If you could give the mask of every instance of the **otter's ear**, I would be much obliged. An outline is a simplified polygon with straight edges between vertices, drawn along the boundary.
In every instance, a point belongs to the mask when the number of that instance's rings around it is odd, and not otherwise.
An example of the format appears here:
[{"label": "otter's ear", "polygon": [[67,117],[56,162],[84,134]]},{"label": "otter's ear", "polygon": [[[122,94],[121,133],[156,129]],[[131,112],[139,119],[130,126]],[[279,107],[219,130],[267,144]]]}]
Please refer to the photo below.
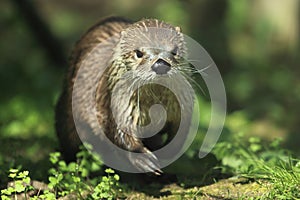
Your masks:
[{"label": "otter's ear", "polygon": [[175,29],[177,32],[181,32],[181,28],[177,26],[176,25]]}]

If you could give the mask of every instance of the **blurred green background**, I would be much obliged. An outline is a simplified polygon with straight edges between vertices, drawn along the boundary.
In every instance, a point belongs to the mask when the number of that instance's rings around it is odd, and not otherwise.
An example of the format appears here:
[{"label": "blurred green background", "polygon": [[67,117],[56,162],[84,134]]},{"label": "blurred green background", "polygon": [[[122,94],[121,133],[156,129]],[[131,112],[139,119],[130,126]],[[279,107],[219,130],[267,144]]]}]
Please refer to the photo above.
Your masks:
[{"label": "blurred green background", "polygon": [[[123,16],[135,20],[151,17],[160,19],[181,27],[184,33],[194,38],[207,50],[218,66],[224,80],[228,99],[228,115],[222,139],[229,139],[233,135],[243,132],[248,136],[258,136],[267,141],[280,137],[284,142],[285,146],[300,155],[300,133],[299,129],[300,119],[300,37],[299,33],[300,19],[300,2],[296,0],[276,0],[272,1],[264,0],[226,0],[155,0],[149,1],[127,0],[91,0],[87,1],[79,0],[53,0],[49,1],[39,0],[1,0],[0,5],[0,87],[1,91],[0,106],[0,177],[8,167],[21,165],[32,171],[33,177],[42,178],[48,169],[48,153],[58,149],[58,145],[54,129],[54,106],[61,89],[64,72],[67,66],[67,60],[73,45],[88,28],[104,17],[114,15]],[[200,141],[193,145],[199,150]],[[204,116],[204,122],[201,122],[204,128],[206,122]]]}]

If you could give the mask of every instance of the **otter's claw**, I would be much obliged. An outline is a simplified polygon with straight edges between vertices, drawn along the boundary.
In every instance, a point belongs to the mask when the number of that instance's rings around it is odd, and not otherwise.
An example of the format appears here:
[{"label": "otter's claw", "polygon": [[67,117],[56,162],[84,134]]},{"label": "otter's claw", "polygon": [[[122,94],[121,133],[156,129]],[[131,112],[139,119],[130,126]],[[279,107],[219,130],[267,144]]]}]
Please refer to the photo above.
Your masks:
[{"label": "otter's claw", "polygon": [[153,153],[146,149],[144,149],[145,152],[137,154],[138,153],[130,153],[129,155],[129,159],[130,161],[136,168],[142,172],[152,172],[157,175],[161,175],[163,173],[160,168],[160,165],[157,158],[156,157]]}]

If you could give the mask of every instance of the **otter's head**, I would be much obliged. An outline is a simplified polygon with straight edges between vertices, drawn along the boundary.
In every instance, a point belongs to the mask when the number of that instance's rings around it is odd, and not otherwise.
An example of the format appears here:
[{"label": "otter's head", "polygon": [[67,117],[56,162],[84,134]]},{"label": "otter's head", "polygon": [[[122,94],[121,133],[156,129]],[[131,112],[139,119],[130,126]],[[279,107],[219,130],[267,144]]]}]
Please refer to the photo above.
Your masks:
[{"label": "otter's head", "polygon": [[120,58],[125,65],[127,71],[131,70],[137,76],[150,80],[158,76],[171,75],[177,72],[178,67],[182,66],[186,56],[186,49],[183,36],[179,28],[155,19],[146,19],[133,24],[121,32],[121,36],[118,45],[118,58]]}]

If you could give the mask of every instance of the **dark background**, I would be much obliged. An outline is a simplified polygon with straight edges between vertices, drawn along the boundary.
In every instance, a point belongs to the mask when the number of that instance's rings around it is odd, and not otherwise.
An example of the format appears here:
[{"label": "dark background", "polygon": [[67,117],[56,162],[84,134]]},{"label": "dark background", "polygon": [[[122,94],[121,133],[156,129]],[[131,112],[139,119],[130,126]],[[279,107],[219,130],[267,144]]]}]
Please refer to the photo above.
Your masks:
[{"label": "dark background", "polygon": [[[244,0],[237,1],[231,0],[155,0],[149,1],[127,0],[91,0],[87,1],[77,0],[33,0],[1,0],[0,5],[0,123],[0,176],[7,168],[21,165],[25,168],[31,170],[33,175],[38,178],[43,177],[48,165],[48,153],[59,149],[54,129],[54,106],[61,89],[64,72],[67,66],[67,60],[73,45],[88,28],[104,17],[114,15],[123,16],[135,20],[152,17],[160,19],[182,28],[183,32],[196,40],[207,50],[218,66],[224,80],[228,99],[228,114],[221,140],[230,139],[233,135],[243,132],[246,136],[258,136],[267,141],[280,137],[283,141],[284,146],[299,155],[300,150],[299,146],[300,138],[299,126],[300,100],[300,44],[299,24],[300,14],[300,2],[296,0],[277,1],[257,0],[250,1]],[[197,141],[195,146],[194,152],[199,149],[201,141]],[[201,125],[205,127],[207,119],[203,118]],[[204,102],[204,112],[208,104]]]}]

